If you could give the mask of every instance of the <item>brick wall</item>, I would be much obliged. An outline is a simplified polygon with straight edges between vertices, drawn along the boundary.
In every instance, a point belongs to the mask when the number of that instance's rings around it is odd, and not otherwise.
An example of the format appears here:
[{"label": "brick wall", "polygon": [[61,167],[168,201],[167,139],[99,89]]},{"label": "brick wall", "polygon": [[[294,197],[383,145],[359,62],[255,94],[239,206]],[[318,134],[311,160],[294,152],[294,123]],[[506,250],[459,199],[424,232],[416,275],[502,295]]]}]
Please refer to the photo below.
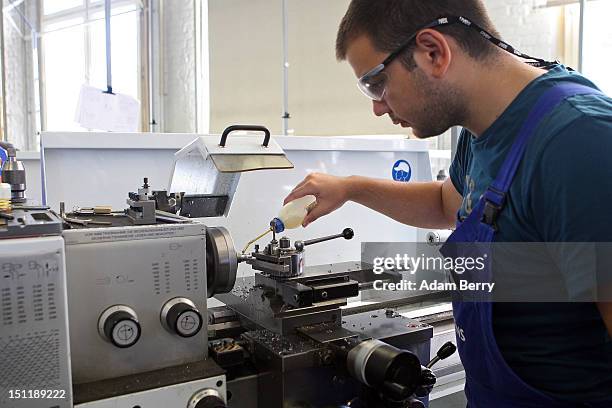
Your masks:
[{"label": "brick wall", "polygon": [[490,13],[493,21],[505,40],[521,51],[536,57],[547,59],[557,59],[558,37],[558,16],[559,10],[555,8],[541,8],[542,0],[483,0]]},{"label": "brick wall", "polygon": [[163,51],[163,70],[162,74],[163,82],[162,87],[163,97],[163,132],[195,132],[196,117],[195,84],[195,47],[194,2],[190,0],[172,0],[162,2],[163,12],[161,31]]}]

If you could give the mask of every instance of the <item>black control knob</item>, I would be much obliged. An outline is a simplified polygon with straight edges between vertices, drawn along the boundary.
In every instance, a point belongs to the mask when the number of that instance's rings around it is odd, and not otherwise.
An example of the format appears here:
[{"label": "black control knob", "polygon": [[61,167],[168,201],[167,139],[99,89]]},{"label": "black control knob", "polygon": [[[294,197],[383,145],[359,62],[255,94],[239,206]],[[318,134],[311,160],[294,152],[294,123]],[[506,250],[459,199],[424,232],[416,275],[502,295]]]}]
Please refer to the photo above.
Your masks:
[{"label": "black control knob", "polygon": [[105,310],[101,315],[98,322],[98,330],[101,336],[107,341],[120,348],[127,348],[133,346],[139,340],[141,333],[141,328],[136,314],[130,307],[122,305],[116,305]]},{"label": "black control knob", "polygon": [[191,399],[188,405],[188,408],[227,408],[227,406],[223,399],[221,395],[217,390],[213,389],[203,389],[205,390],[198,391]]},{"label": "black control knob", "polygon": [[163,326],[172,333],[186,338],[194,336],[201,330],[203,323],[203,319],[195,304],[190,299],[177,297],[170,300],[163,306],[160,317]]},{"label": "black control knob", "polygon": [[342,233],[342,236],[347,240],[349,240],[353,238],[354,236],[354,231],[350,228],[345,228]]}]

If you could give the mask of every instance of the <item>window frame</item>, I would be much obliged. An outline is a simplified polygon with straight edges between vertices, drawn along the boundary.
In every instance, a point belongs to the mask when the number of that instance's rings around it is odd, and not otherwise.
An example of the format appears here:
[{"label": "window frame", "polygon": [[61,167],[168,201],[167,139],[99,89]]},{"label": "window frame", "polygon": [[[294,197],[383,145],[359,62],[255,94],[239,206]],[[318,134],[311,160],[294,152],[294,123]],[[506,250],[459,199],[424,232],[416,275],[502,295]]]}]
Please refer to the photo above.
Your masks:
[{"label": "window frame", "polygon": [[[104,13],[105,1],[82,0],[82,5],[44,15],[44,1],[54,1],[52,0],[40,0],[41,28],[40,35],[43,39],[41,53],[44,57],[44,36],[50,33],[77,26],[83,26],[84,62],[83,70],[85,74],[84,83],[89,85],[92,68],[91,61],[92,49],[92,37],[90,25],[95,22],[103,20],[105,18],[92,18],[91,16],[101,12]],[[112,0],[111,8],[111,16],[115,16],[128,13],[138,13],[137,25],[136,29],[138,46],[137,65],[137,98],[141,103],[141,115],[140,131],[148,131],[149,112],[148,107],[149,87],[148,82],[149,78],[147,74],[148,68],[148,55],[143,36],[143,31],[145,8],[142,0]],[[47,26],[72,20],[76,18],[81,18],[83,22],[51,30],[46,30]],[[40,105],[36,114],[41,118],[40,131],[47,130],[46,118],[40,114]],[[134,10],[116,14],[112,13],[112,9],[134,6]],[[41,96],[43,113],[48,105],[48,98],[43,88]],[[43,83],[46,82],[44,68],[41,76]]]}]

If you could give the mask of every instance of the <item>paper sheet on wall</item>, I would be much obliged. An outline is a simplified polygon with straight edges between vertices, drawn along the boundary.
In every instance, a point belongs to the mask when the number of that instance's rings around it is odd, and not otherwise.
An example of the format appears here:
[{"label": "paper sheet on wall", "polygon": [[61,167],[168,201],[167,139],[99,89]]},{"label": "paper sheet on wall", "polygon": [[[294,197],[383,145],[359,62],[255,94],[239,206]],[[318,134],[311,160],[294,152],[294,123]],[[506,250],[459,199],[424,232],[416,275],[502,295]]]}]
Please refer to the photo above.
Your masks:
[{"label": "paper sheet on wall", "polygon": [[105,131],[118,132],[137,132],[139,129],[139,124],[140,102],[130,96],[118,93],[112,94],[105,93],[103,90],[86,85],[82,85],[81,89],[75,115],[75,121],[85,128]]}]

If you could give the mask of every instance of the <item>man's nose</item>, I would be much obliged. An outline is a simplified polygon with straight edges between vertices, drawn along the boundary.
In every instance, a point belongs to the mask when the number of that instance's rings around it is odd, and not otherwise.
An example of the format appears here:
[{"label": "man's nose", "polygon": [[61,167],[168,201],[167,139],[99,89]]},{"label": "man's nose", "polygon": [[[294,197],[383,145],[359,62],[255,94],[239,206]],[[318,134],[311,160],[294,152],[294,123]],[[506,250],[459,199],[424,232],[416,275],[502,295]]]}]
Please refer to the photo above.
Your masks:
[{"label": "man's nose", "polygon": [[373,111],[376,116],[382,116],[391,112],[387,104],[383,101],[373,101]]}]

